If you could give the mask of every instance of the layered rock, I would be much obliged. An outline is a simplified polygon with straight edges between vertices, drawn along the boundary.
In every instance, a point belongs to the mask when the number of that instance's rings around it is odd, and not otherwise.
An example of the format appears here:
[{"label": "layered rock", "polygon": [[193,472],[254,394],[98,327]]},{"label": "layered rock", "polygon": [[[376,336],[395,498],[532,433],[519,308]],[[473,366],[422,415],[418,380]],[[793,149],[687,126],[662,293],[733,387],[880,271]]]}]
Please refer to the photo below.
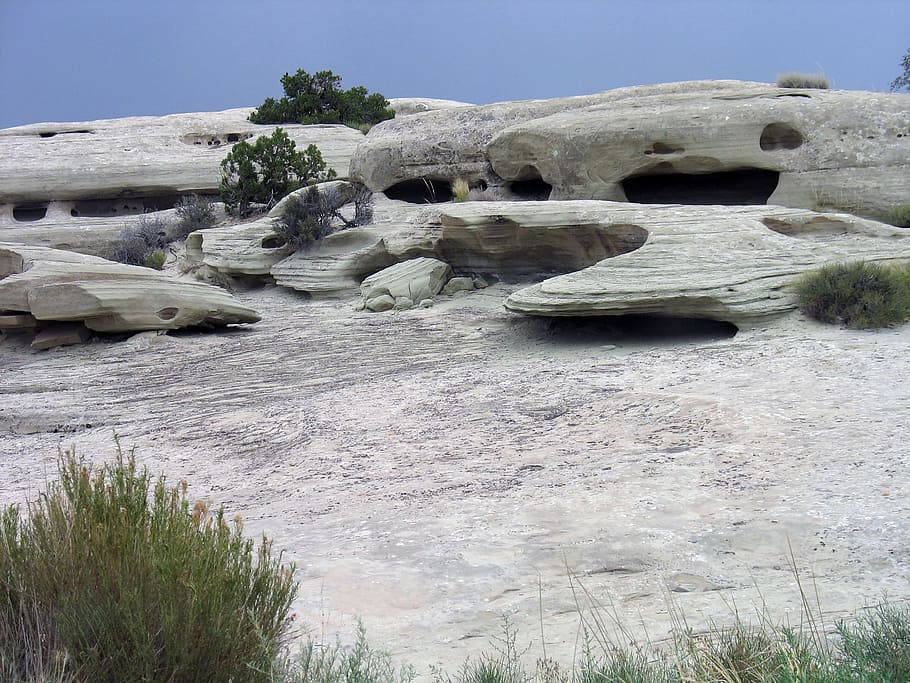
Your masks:
[{"label": "layered rock", "polygon": [[38,323],[53,321],[79,321],[92,331],[119,332],[139,330],[166,330],[192,326],[218,326],[259,321],[260,317],[256,311],[242,304],[224,290],[204,284],[179,280],[159,271],[114,263],[95,257],[46,248],[0,243],[0,312],[31,315]]},{"label": "layered rock", "polygon": [[393,98],[389,100],[390,107],[395,113],[396,117],[406,116],[421,113],[443,109],[449,109],[473,106],[472,104],[453,100],[444,99],[422,98]]},{"label": "layered rock", "polygon": [[425,257],[419,257],[401,262],[370,275],[360,284],[360,291],[365,308],[375,311],[387,310],[393,306],[401,309],[412,308],[415,304],[431,299],[439,293],[453,274],[449,265],[437,259]]},{"label": "layered rock", "polygon": [[[220,163],[234,143],[271,133],[276,126],[251,124],[246,118],[251,109],[236,109],[220,112],[181,114],[159,117],[135,117],[77,123],[42,123],[0,130],[0,240],[69,249],[102,256],[124,225],[139,219],[146,212],[171,209],[181,197],[190,194],[216,195],[220,181]],[[342,125],[282,125],[300,149],[314,143],[339,177],[346,177],[351,156],[364,134]]]},{"label": "layered rock", "polygon": [[351,175],[374,189],[417,201],[448,200],[452,181],[459,177],[499,198],[600,199],[651,203],[738,204],[777,204],[800,208],[837,209],[883,219],[894,205],[907,201],[910,173],[910,95],[844,91],[783,89],[767,84],[730,81],[707,81],[624,88],[586,97],[496,104],[437,111],[386,122],[361,143],[352,161]]},{"label": "layered rock", "polygon": [[882,261],[910,258],[910,232],[854,216],[769,206],[739,207],[669,205],[646,206],[602,201],[550,201],[546,202],[469,202],[414,209],[408,220],[368,226],[330,236],[316,252],[301,252],[273,268],[278,283],[307,291],[350,290],[360,280],[391,261],[404,261],[421,255],[448,262],[457,274],[478,274],[498,279],[529,283],[552,276],[513,293],[505,303],[510,310],[533,315],[596,315],[651,314],[724,320],[739,325],[794,309],[798,302],[788,286],[798,274],[826,263],[859,259]]}]

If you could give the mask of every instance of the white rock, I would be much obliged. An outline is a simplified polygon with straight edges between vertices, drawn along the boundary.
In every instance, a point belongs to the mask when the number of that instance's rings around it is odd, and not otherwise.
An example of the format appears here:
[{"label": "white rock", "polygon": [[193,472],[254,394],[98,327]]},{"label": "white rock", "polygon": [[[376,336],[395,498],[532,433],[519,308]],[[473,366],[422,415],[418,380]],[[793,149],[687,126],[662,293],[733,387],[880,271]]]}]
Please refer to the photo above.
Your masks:
[{"label": "white rock", "polygon": [[393,309],[395,305],[395,299],[391,296],[387,294],[382,294],[365,301],[365,309],[376,312],[381,312]]},{"label": "white rock", "polygon": [[475,288],[473,278],[460,276],[451,278],[444,286],[442,292],[445,295],[450,296],[458,292],[472,291]]},{"label": "white rock", "polygon": [[451,275],[451,269],[448,264],[433,258],[420,257],[399,263],[384,269],[366,278],[361,284],[360,291],[369,309],[371,300],[380,296],[389,295],[394,299],[405,297],[412,302],[434,297],[442,288]]}]

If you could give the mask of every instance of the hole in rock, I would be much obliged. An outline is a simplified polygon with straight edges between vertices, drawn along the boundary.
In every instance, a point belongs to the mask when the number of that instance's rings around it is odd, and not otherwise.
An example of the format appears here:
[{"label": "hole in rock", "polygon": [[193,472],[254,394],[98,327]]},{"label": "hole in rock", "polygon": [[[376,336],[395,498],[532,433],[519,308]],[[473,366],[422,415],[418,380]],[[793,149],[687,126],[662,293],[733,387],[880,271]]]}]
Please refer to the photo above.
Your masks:
[{"label": "hole in rock", "polygon": [[590,266],[603,260],[631,252],[641,247],[648,239],[648,232],[640,226],[629,224],[602,225],[597,223],[568,225],[554,229],[550,226],[523,226],[505,216],[497,216],[477,230],[446,229],[434,252],[457,271],[493,275],[503,280],[513,282],[544,278],[576,271]]},{"label": "hole in rock", "polygon": [[532,317],[532,330],[544,341],[558,345],[596,346],[606,344],[614,344],[627,346],[642,345],[673,345],[730,339],[738,333],[738,328],[732,323],[710,319],[647,315],[624,315],[620,316],[590,316]]},{"label": "hole in rock", "polygon": [[769,217],[762,219],[763,224],[773,231],[786,236],[801,239],[826,238],[847,236],[857,230],[853,225],[845,221],[825,216],[818,216],[813,218],[804,220],[795,219],[791,220],[785,220]]},{"label": "hole in rock", "polygon": [[803,93],[785,93],[783,94],[775,95],[775,97],[780,98],[788,97],[795,98],[802,98],[811,99],[810,95]]},{"label": "hole in rock", "polygon": [[39,221],[46,217],[48,205],[46,203],[34,204],[22,204],[13,207],[13,217],[15,221],[22,222],[30,222]]},{"label": "hole in rock", "polygon": [[168,195],[164,196],[140,197],[109,199],[97,199],[79,200],[75,202],[70,212],[72,217],[111,217],[125,215],[134,215],[174,208],[181,198],[179,195]]},{"label": "hole in rock", "polygon": [[534,179],[520,180],[509,183],[508,187],[511,192],[523,199],[543,201],[548,199],[552,190],[552,185],[539,178]]},{"label": "hole in rock", "polygon": [[779,180],[779,172],[760,169],[752,168],[704,174],[660,173],[628,177],[621,184],[628,200],[633,203],[652,204],[657,203],[703,205],[748,205],[765,204],[776,188]]},{"label": "hole in rock", "polygon": [[277,235],[271,235],[262,239],[261,246],[264,249],[276,249],[281,248],[287,245],[287,239]]},{"label": "hole in rock", "polygon": [[786,124],[780,123],[773,123],[766,126],[763,130],[760,139],[760,148],[765,151],[769,151],[785,149],[790,150],[798,148],[803,144],[804,138],[800,131]]},{"label": "hole in rock", "polygon": [[449,182],[445,181],[426,178],[419,178],[400,182],[390,187],[385,190],[386,196],[392,199],[418,204],[450,202],[454,196]]},{"label": "hole in rock", "polygon": [[663,142],[655,142],[650,149],[643,152],[647,155],[661,155],[681,153],[686,150],[682,147],[676,147]]},{"label": "hole in rock", "polygon": [[254,137],[252,132],[233,132],[231,133],[191,133],[181,136],[180,139],[184,144],[211,147],[219,147],[225,144],[231,144]]},{"label": "hole in rock", "polygon": [[160,309],[156,313],[158,318],[164,321],[172,320],[178,315],[179,309],[175,307],[168,307]]},{"label": "hole in rock", "polygon": [[51,138],[59,134],[89,134],[93,131],[85,129],[80,130],[58,131],[49,131],[41,132],[37,135],[42,138]]}]

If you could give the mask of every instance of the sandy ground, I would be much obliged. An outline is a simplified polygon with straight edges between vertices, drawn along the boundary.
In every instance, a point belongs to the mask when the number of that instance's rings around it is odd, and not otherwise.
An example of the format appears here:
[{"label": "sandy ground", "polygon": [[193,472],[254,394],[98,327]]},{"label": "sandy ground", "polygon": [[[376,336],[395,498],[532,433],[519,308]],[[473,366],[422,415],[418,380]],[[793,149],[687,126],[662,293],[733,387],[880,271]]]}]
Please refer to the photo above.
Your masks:
[{"label": "sandy ground", "polygon": [[430,664],[452,666],[488,647],[508,615],[531,659],[541,655],[541,631],[548,656],[570,663],[589,597],[632,632],[659,642],[669,636],[677,609],[695,630],[732,622],[734,610],[753,621],[762,604],[773,620],[800,621],[800,596],[791,564],[791,549],[802,580],[818,596],[828,623],[882,599],[910,598],[910,517],[908,513],[910,326],[878,333],[853,332],[810,324],[795,315],[728,338],[711,331],[656,332],[590,322],[549,324],[507,314],[499,305],[506,290],[499,286],[424,310],[384,314],[354,313],[352,301],[308,301],[287,290],[269,289],[239,295],[262,312],[265,320],[249,329],[207,334],[151,335],[32,353],[22,338],[0,344],[0,504],[32,499],[53,474],[58,446],[71,446],[98,461],[112,457],[114,430],[153,471],[189,480],[192,492],[244,516],[249,533],[267,532],[299,569],[298,623],[316,637],[349,642],[359,616],[371,642],[426,673]]}]

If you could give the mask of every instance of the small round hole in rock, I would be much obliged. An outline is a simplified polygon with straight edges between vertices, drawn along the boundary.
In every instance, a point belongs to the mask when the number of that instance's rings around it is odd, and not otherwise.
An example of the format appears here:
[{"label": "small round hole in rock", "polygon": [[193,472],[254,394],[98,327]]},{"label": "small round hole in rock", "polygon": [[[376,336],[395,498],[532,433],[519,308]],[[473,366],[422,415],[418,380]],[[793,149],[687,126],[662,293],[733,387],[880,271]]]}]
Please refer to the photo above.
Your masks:
[{"label": "small round hole in rock", "polygon": [[175,307],[167,307],[161,309],[156,312],[156,316],[160,319],[164,321],[172,320],[178,315],[179,309]]},{"label": "small round hole in rock", "polygon": [[277,235],[272,235],[264,238],[261,243],[261,247],[264,249],[276,249],[281,248],[287,245],[287,239]]},{"label": "small round hole in rock", "polygon": [[780,123],[771,123],[763,129],[760,139],[760,148],[765,151],[771,151],[785,149],[790,150],[799,148],[803,144],[804,140],[802,133],[788,124]]}]

